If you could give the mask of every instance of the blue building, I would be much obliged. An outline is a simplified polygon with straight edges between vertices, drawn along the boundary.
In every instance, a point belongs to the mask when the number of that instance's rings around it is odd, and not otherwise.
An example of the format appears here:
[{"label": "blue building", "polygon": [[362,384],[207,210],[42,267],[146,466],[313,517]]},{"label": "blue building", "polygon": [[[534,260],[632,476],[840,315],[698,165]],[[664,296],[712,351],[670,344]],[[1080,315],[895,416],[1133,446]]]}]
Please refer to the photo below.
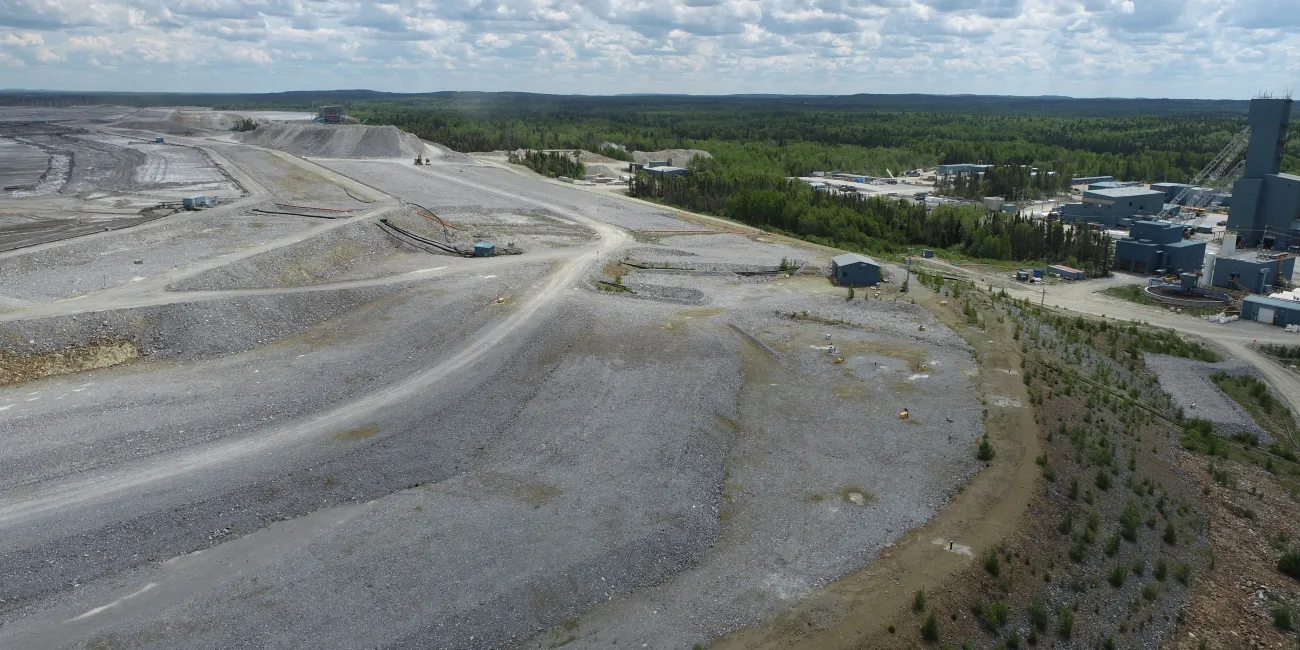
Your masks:
[{"label": "blue building", "polygon": [[1243,300],[1241,308],[1241,318],[1247,320],[1254,320],[1260,322],[1282,326],[1300,324],[1300,301],[1288,300],[1281,298],[1258,296],[1248,296]]},{"label": "blue building", "polygon": [[1114,269],[1140,273],[1156,274],[1195,273],[1203,268],[1206,246],[1204,241],[1187,240],[1183,238],[1184,227],[1178,224],[1164,221],[1138,220],[1131,225],[1129,238],[1118,240],[1115,245]]},{"label": "blue building", "polygon": [[491,242],[481,241],[474,244],[474,257],[490,257],[495,255],[495,245]]},{"label": "blue building", "polygon": [[1255,251],[1247,251],[1217,258],[1213,263],[1211,286],[1262,294],[1268,293],[1278,282],[1279,277],[1284,281],[1290,279],[1294,270],[1295,258],[1288,256],[1277,256],[1261,254]]},{"label": "blue building", "polygon": [[981,174],[993,167],[993,165],[973,164],[949,164],[945,165],[939,165],[937,169],[937,175],[942,176],[949,176],[964,173],[974,173]]},{"label": "blue building", "polygon": [[677,176],[684,176],[688,171],[684,168],[665,165],[652,167],[646,166],[642,171],[653,176],[664,176],[668,177]]},{"label": "blue building", "polygon": [[1107,176],[1073,177],[1071,180],[1071,185],[1088,184],[1103,182],[1110,182],[1115,180],[1113,176],[1105,175]]},{"label": "blue building", "polygon": [[1084,191],[1081,202],[1063,204],[1060,209],[1063,220],[1070,222],[1098,222],[1109,228],[1113,227],[1122,219],[1159,214],[1165,208],[1164,193],[1140,187],[1120,187]]},{"label": "blue building", "polygon": [[872,258],[852,253],[845,253],[832,258],[832,276],[837,284],[844,286],[873,286],[879,283],[880,277],[880,265]]},{"label": "blue building", "polygon": [[1216,201],[1222,206],[1230,206],[1232,194],[1216,192],[1211,188],[1195,187],[1182,183],[1157,183],[1150,186],[1152,190],[1165,192],[1165,203],[1174,203],[1179,193],[1185,189],[1189,190],[1180,204],[1190,204],[1204,199],[1205,204]]},{"label": "blue building", "polygon": [[1300,197],[1300,176],[1279,173],[1292,105],[1292,99],[1259,98],[1251,100],[1248,116],[1251,131],[1243,176],[1234,184],[1227,228],[1236,232],[1242,246],[1284,249],[1290,245],[1300,244]]},{"label": "blue building", "polygon": [[1056,265],[1047,265],[1046,272],[1057,276],[1063,279],[1072,280],[1085,280],[1085,275],[1083,271],[1063,265],[1058,264]]}]

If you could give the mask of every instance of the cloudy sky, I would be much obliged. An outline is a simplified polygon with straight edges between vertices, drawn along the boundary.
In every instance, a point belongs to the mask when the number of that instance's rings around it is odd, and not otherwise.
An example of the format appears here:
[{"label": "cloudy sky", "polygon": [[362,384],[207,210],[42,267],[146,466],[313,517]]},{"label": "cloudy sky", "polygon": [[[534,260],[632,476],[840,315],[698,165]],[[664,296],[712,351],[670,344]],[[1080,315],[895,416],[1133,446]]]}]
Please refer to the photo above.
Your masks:
[{"label": "cloudy sky", "polygon": [[512,90],[563,93],[778,93],[829,94],[918,92],[1034,95],[1247,98],[1261,91],[1287,92],[1300,81],[1300,0],[568,0],[0,0],[0,88],[91,90],[244,92],[347,88],[416,92],[439,90]]}]

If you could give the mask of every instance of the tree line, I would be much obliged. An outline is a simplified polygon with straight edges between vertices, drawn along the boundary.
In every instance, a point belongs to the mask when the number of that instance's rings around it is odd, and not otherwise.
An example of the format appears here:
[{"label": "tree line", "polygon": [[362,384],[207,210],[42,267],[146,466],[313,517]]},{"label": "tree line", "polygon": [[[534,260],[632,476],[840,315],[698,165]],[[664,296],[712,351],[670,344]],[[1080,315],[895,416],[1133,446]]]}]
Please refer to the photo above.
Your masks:
[{"label": "tree line", "polygon": [[921,246],[954,251],[973,257],[1004,261],[1061,263],[1081,269],[1090,277],[1107,276],[1113,264],[1113,243],[1106,234],[1084,228],[1067,228],[1061,223],[988,211],[979,206],[942,205],[931,209],[907,200],[813,191],[806,183],[775,177],[727,178],[708,173],[674,177],[637,174],[629,183],[630,195],[723,216],[746,224],[789,233],[817,243],[850,250],[896,254]]},{"label": "tree line", "polygon": [[564,177],[582,179],[585,175],[585,166],[572,154],[565,152],[543,152],[527,150],[520,153],[510,152],[508,159],[509,163],[525,165],[540,174],[551,177]]}]

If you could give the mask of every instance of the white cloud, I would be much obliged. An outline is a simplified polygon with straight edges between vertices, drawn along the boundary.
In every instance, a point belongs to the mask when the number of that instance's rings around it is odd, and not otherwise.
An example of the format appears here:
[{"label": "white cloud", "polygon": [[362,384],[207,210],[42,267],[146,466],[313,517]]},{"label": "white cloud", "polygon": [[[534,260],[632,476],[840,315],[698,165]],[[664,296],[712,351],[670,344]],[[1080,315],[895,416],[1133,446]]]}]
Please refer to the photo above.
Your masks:
[{"label": "white cloud", "polygon": [[1300,7],[1294,0],[585,0],[581,2],[550,0],[0,0],[0,60],[9,72],[5,86],[116,90],[268,91],[289,89],[366,87],[399,91],[462,89],[601,94],[630,92],[771,93],[936,92],[955,93],[1248,97],[1260,89],[1286,90],[1292,83],[1300,50]]}]

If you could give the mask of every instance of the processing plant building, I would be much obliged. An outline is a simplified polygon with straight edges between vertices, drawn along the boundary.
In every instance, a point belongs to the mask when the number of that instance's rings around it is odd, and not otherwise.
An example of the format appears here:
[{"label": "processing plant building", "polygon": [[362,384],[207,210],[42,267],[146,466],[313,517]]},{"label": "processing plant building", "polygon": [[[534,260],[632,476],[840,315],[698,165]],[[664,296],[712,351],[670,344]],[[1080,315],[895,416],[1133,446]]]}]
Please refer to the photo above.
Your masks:
[{"label": "processing plant building", "polygon": [[1083,191],[1082,202],[1062,204],[1061,214],[1063,221],[1076,223],[1093,222],[1100,223],[1109,228],[1115,227],[1120,220],[1147,217],[1161,213],[1165,208],[1165,194],[1160,191],[1139,187],[1106,188]]},{"label": "processing plant building", "polygon": [[342,106],[324,106],[319,109],[316,121],[327,124],[343,124],[345,116],[344,109]]},{"label": "processing plant building", "polygon": [[1242,178],[1234,183],[1227,228],[1236,232],[1242,246],[1284,249],[1300,242],[1300,176],[1280,173],[1284,142],[1289,124],[1292,102],[1290,98],[1255,98],[1250,103],[1248,118],[1250,137]]},{"label": "processing plant building", "polygon": [[1138,273],[1163,274],[1195,273],[1201,269],[1204,263],[1206,242],[1184,239],[1184,227],[1180,224],[1164,221],[1141,220],[1133,222],[1128,238],[1118,240],[1115,245],[1115,269]]}]

